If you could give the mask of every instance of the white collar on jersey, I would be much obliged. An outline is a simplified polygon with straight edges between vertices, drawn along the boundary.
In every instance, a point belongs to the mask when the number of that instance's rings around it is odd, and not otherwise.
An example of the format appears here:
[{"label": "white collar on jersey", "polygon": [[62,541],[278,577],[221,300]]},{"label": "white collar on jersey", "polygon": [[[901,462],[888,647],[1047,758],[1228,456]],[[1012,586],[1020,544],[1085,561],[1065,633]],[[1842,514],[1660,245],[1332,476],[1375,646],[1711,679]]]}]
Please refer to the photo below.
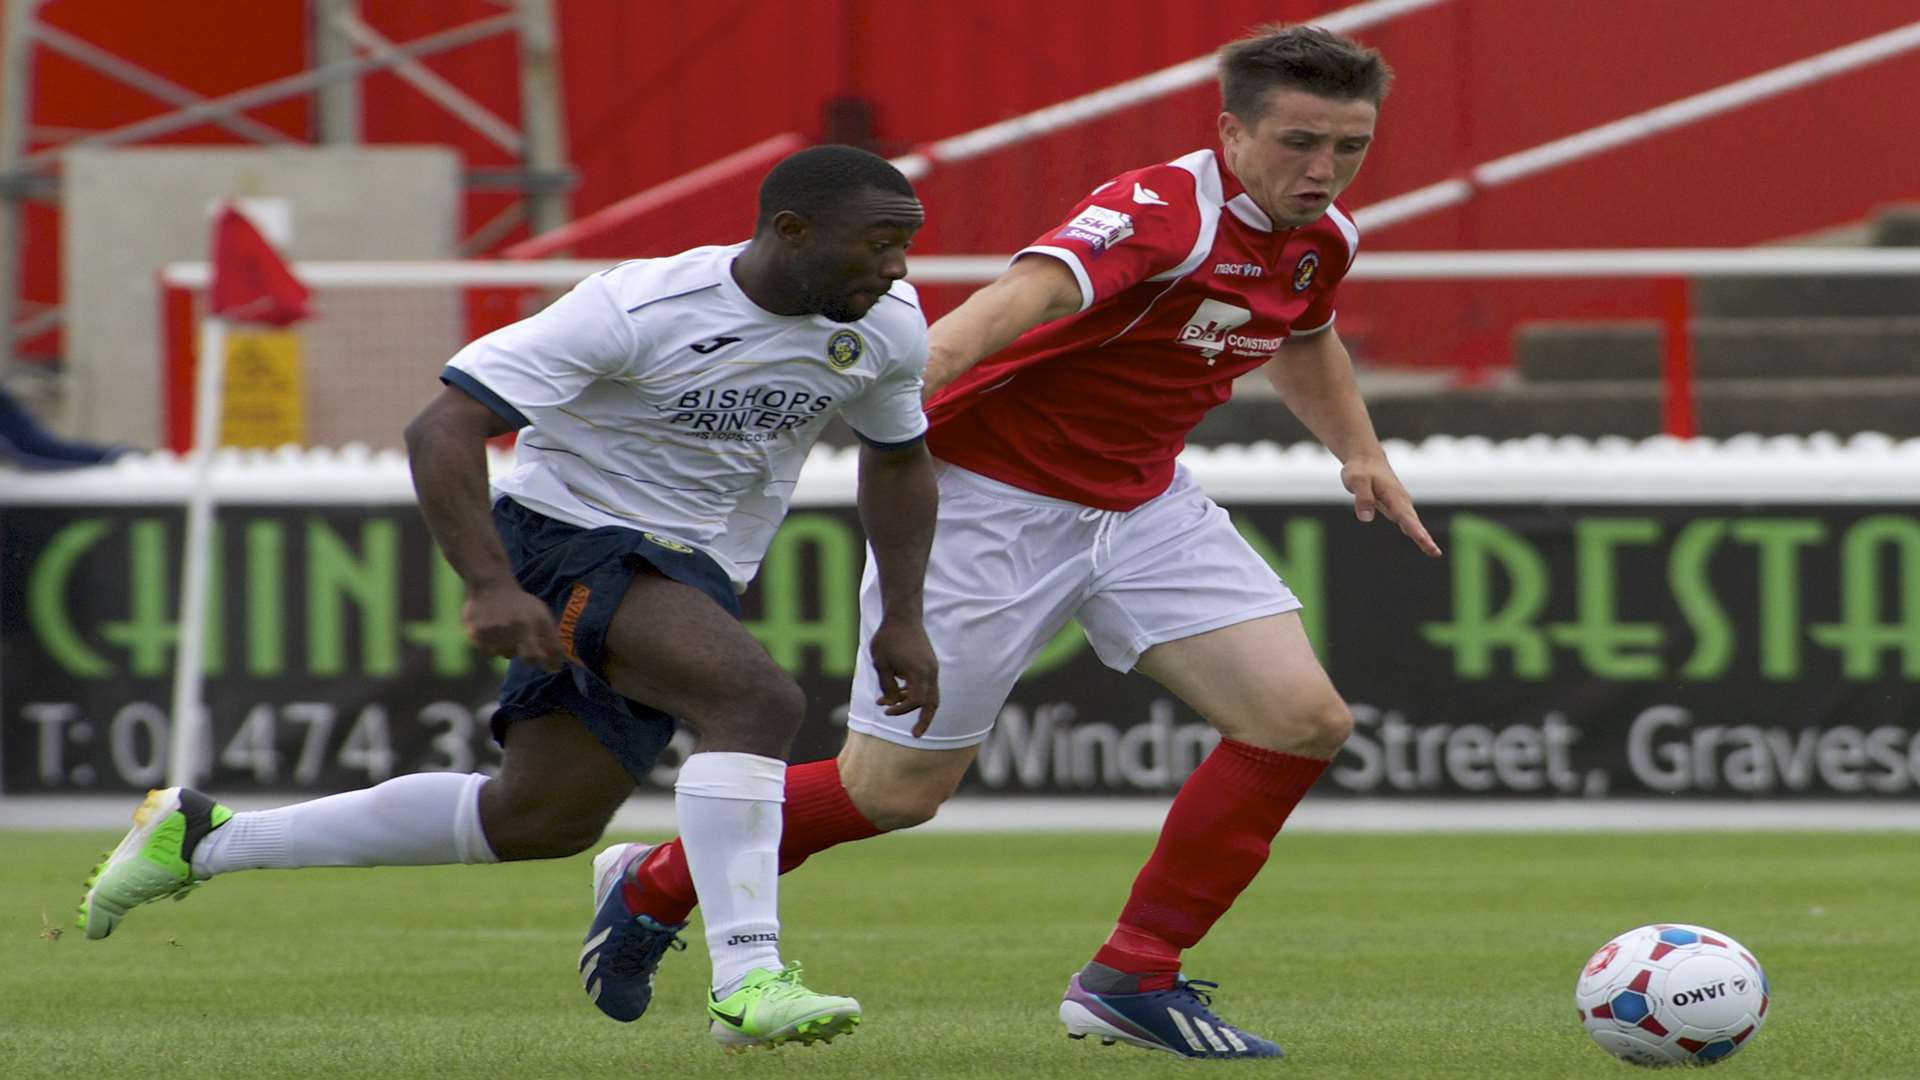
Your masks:
[{"label": "white collar on jersey", "polygon": [[[1215,205],[1222,206],[1249,227],[1265,232],[1274,231],[1270,218],[1251,198],[1226,168],[1215,150],[1210,149],[1197,152],[1174,163],[1192,162],[1200,167],[1190,169],[1196,176],[1201,195]],[[1224,193],[1228,180],[1238,192],[1230,198]]]},{"label": "white collar on jersey", "polygon": [[1225,203],[1226,208],[1245,224],[1262,232],[1273,232],[1273,226],[1271,220],[1246,193],[1242,192]]}]

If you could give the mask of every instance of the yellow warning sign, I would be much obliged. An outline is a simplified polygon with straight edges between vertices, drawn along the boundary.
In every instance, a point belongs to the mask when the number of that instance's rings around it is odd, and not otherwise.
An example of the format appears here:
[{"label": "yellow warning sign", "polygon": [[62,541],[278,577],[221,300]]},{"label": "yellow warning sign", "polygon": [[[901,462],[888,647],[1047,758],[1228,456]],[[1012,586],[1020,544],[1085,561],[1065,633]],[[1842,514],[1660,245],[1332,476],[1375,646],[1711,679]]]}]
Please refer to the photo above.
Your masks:
[{"label": "yellow warning sign", "polygon": [[305,444],[305,407],[301,344],[298,334],[292,331],[234,328],[228,333],[223,398],[221,442],[226,446],[272,448],[288,443]]}]

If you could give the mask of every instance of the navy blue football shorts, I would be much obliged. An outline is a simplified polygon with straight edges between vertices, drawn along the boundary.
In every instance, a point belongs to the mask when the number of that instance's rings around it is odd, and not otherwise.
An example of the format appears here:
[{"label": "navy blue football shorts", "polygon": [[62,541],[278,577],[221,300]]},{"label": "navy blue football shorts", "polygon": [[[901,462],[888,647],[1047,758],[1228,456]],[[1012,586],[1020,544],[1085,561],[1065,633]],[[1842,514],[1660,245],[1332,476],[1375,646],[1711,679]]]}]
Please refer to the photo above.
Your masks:
[{"label": "navy blue football shorts", "polygon": [[727,574],[705,553],[637,529],[621,527],[582,528],[543,516],[506,497],[493,504],[493,519],[522,588],[545,601],[555,614],[570,661],[555,673],[518,659],[511,660],[491,724],[494,739],[503,745],[509,724],[562,711],[577,717],[639,781],[644,781],[676,729],[676,720],[661,710],[619,695],[605,679],[608,630],[621,599],[635,575],[652,572],[702,591],[738,620],[741,614],[738,597]]}]

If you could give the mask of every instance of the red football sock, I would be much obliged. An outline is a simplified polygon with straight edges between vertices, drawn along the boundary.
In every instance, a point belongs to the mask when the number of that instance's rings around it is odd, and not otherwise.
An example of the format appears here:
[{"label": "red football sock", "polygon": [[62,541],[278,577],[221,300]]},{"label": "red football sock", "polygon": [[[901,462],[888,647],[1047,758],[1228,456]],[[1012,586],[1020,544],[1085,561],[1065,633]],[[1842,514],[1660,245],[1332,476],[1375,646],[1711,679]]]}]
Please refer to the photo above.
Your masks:
[{"label": "red football sock", "polygon": [[1257,874],[1267,859],[1271,841],[1305,793],[1331,763],[1325,760],[1269,750],[1224,739],[1185,782],[1172,804],[1153,854],[1138,876],[1114,932],[1093,960],[1140,977],[1142,991],[1170,988],[1178,971],[1180,951],[1197,943]]},{"label": "red football sock", "polygon": [[[835,758],[788,767],[786,775],[782,841],[779,853],[779,871],[784,874],[818,852],[845,842],[872,837],[880,832],[861,814],[842,785]],[[629,877],[623,888],[629,910],[669,924],[685,922],[696,902],[696,895],[681,842],[677,837],[655,848]]]}]

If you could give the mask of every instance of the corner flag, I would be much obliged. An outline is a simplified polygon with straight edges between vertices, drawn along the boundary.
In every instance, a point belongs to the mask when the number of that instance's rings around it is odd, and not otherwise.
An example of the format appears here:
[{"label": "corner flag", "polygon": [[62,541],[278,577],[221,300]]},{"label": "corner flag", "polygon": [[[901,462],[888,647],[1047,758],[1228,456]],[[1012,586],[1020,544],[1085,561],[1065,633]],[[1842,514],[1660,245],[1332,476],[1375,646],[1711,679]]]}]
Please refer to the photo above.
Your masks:
[{"label": "corner flag", "polygon": [[283,327],[310,315],[308,289],[297,280],[277,250],[244,215],[230,204],[221,207],[215,221],[211,246],[213,267],[209,298],[212,314],[235,322],[263,323]]},{"label": "corner flag", "polygon": [[206,764],[197,759],[212,730],[202,699],[202,661],[214,512],[213,457],[220,441],[221,395],[228,323],[264,323],[282,328],[310,315],[307,288],[298,281],[280,254],[245,215],[228,202],[217,209],[210,242],[212,270],[208,315],[201,324],[197,364],[191,486],[187,497],[167,775],[168,786],[193,785]]}]

